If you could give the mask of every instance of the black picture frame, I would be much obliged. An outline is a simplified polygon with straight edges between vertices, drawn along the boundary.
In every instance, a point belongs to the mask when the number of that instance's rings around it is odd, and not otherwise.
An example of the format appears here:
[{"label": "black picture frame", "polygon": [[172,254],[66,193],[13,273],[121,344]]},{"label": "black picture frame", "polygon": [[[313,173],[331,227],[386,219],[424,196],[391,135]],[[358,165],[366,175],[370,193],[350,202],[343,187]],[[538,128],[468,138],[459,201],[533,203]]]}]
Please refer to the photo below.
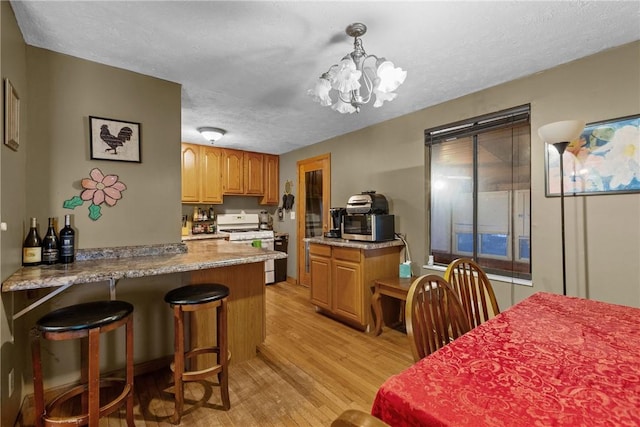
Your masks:
[{"label": "black picture frame", "polygon": [[90,156],[91,160],[102,160],[117,161],[141,163],[141,124],[136,122],[105,118],[93,116],[89,116]]}]

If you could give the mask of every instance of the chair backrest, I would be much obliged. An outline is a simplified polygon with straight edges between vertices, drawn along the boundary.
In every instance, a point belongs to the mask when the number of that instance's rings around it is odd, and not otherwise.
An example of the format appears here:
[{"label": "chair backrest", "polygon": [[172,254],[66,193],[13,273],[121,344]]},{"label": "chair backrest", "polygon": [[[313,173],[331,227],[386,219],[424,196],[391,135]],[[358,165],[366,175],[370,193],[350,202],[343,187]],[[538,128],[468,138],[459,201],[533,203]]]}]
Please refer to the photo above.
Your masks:
[{"label": "chair backrest", "polygon": [[475,262],[468,258],[459,258],[450,263],[444,275],[445,279],[451,286],[459,297],[471,327],[474,328],[496,315],[500,313],[498,305],[491,283],[482,268]]},{"label": "chair backrest", "polygon": [[407,333],[414,358],[417,361],[447,344],[470,330],[470,326],[457,296],[444,278],[436,275],[426,275],[418,278],[413,282],[409,289],[406,302],[405,315]]}]

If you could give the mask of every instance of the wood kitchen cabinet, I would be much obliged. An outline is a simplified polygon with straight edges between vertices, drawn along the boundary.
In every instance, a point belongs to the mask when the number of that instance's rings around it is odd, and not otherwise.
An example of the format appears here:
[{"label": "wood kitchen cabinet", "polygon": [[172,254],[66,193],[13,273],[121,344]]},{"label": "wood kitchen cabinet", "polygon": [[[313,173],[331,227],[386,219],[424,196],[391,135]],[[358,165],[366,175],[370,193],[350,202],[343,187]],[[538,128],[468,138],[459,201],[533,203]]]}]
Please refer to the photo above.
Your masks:
[{"label": "wood kitchen cabinet", "polygon": [[251,195],[264,195],[264,156],[262,153],[248,152],[244,152],[243,160],[244,170],[244,194]]},{"label": "wood kitchen cabinet", "polygon": [[224,194],[244,194],[244,151],[225,149],[224,152],[223,180],[223,190]]},{"label": "wood kitchen cabinet", "polygon": [[201,146],[201,202],[206,203],[219,204],[223,203],[222,177],[223,169],[223,160],[224,154],[222,149],[213,147]]},{"label": "wood kitchen cabinet", "polygon": [[311,283],[310,289],[311,301],[321,312],[363,330],[373,326],[371,312],[371,288],[375,279],[397,275],[402,245],[396,246],[390,246],[371,244],[364,244],[360,247],[356,244],[352,247],[344,247],[318,243],[310,243],[309,252]]},{"label": "wood kitchen cabinet", "polygon": [[277,155],[264,154],[264,178],[263,182],[264,188],[264,194],[260,202],[263,205],[279,205],[279,156]]},{"label": "wood kitchen cabinet", "polygon": [[220,148],[183,143],[181,149],[182,203],[203,203],[218,204],[222,203],[222,168],[223,152]]},{"label": "wood kitchen cabinet", "polygon": [[264,155],[261,153],[224,149],[224,181],[223,188],[224,194],[247,195],[264,195]]},{"label": "wood kitchen cabinet", "polygon": [[182,198],[182,202],[200,202],[200,150],[198,145],[186,144],[182,144],[181,149],[181,154]]},{"label": "wood kitchen cabinet", "polygon": [[219,204],[223,203],[223,195],[236,195],[261,196],[259,203],[263,205],[278,205],[279,173],[279,156],[260,153],[183,143],[181,149],[182,187],[182,203],[196,203]]},{"label": "wood kitchen cabinet", "polygon": [[311,244],[309,252],[310,268],[312,280],[310,288],[311,294],[311,302],[318,307],[332,311],[331,284],[331,247],[322,245]]}]

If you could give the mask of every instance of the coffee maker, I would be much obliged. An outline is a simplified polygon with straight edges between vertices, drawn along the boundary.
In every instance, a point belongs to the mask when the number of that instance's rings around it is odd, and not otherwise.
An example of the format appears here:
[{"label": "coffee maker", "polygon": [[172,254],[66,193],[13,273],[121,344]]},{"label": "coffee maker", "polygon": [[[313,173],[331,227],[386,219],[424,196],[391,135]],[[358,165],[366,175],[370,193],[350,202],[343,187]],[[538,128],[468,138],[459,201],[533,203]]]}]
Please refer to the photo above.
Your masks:
[{"label": "coffee maker", "polygon": [[259,230],[272,230],[273,228],[273,221],[271,216],[267,211],[263,210],[259,212]]},{"label": "coffee maker", "polygon": [[339,207],[333,207],[335,208],[330,208],[329,212],[331,219],[332,227],[329,231],[325,232],[324,237],[331,238],[341,238],[341,232],[343,217],[346,213],[346,209]]}]

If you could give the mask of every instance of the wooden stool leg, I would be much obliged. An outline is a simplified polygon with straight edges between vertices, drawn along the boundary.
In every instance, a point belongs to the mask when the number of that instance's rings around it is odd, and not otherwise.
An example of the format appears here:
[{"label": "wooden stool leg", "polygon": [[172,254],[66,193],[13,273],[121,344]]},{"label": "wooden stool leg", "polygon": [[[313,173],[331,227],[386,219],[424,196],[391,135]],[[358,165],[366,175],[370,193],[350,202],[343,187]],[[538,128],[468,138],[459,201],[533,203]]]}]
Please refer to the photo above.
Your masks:
[{"label": "wooden stool leg", "polygon": [[88,401],[89,427],[99,427],[100,409],[100,375],[99,356],[100,328],[95,328],[90,330],[89,331],[89,342],[88,365]]},{"label": "wooden stool leg", "polygon": [[[80,383],[89,385],[89,358],[90,352],[89,343],[89,339],[88,334],[87,336],[80,338]],[[82,393],[80,397],[81,409],[82,413],[87,414],[89,413],[89,394],[87,388],[87,392]]]},{"label": "wooden stool leg", "polygon": [[179,424],[184,406],[183,385],[184,359],[184,355],[185,351],[184,346],[184,321],[183,312],[180,305],[175,305],[174,307],[174,380],[175,406],[174,413],[170,420],[174,424]]},{"label": "wooden stool leg", "polygon": [[222,366],[219,379],[221,390],[221,398],[224,410],[230,409],[230,400],[228,386],[228,348],[227,325],[227,298],[222,299],[220,307],[216,308],[217,316],[217,343],[219,351],[218,354],[218,364]]},{"label": "wooden stool leg", "polygon": [[133,414],[134,402],[134,363],[133,340],[133,316],[131,315],[127,321],[126,326],[126,386],[129,387],[129,394],[127,398],[126,409],[126,418],[128,427],[135,427]]},{"label": "wooden stool leg", "polygon": [[43,427],[44,401],[43,381],[42,374],[41,354],[40,343],[40,336],[37,330],[33,328],[30,333],[31,342],[33,375],[34,396],[35,416],[35,427]]}]

